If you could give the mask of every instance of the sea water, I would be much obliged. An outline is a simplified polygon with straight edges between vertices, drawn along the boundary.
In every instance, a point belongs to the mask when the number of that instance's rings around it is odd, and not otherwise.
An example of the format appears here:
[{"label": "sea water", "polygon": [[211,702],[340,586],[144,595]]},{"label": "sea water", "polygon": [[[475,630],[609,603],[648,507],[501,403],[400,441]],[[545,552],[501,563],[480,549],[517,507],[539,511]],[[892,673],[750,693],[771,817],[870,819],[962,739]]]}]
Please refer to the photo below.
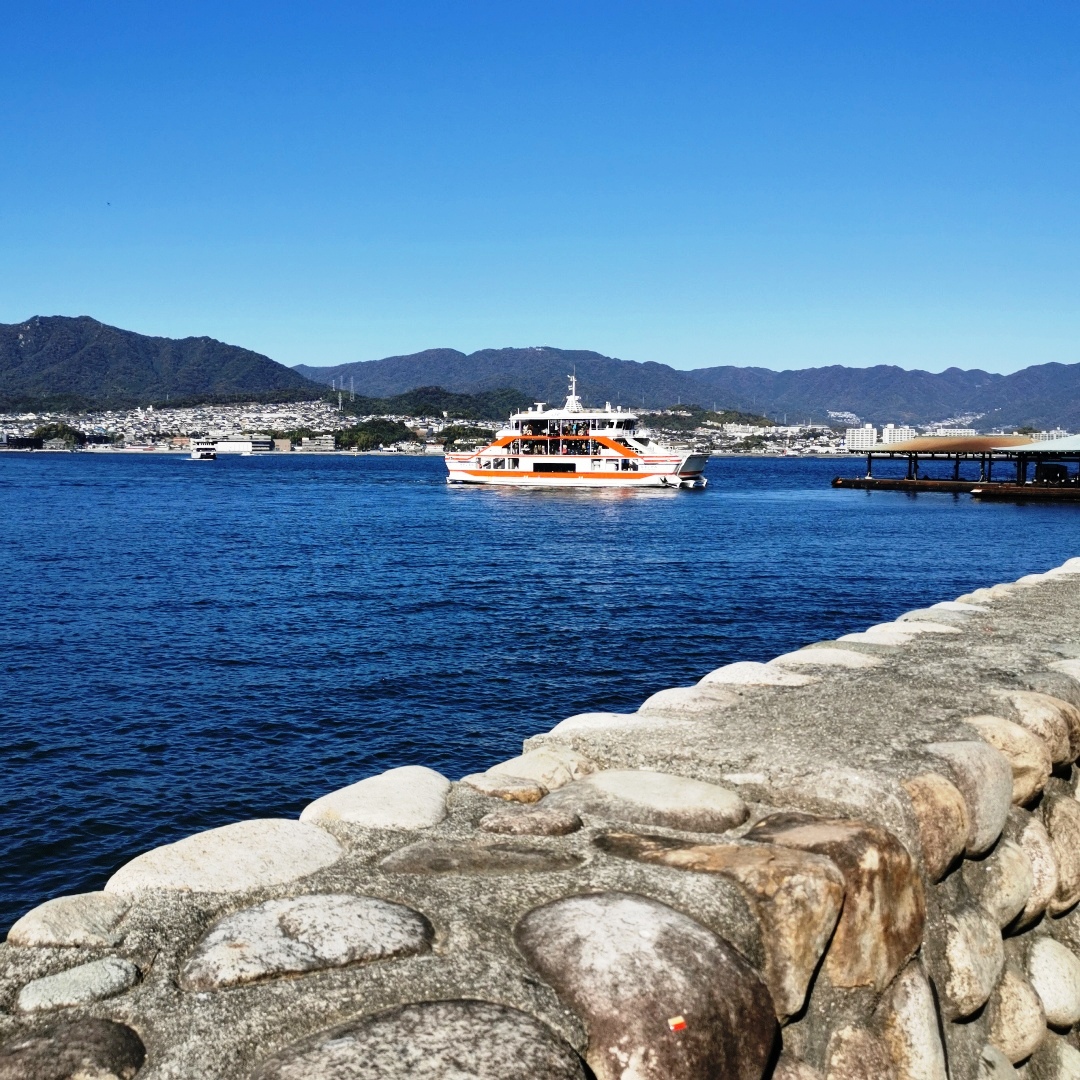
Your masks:
[{"label": "sea water", "polygon": [[455,779],[520,752],[522,740],[579,711],[631,711],[658,689],[692,683],[723,663],[768,658],[982,586],[1048,568],[1080,553],[1080,506],[985,504],[960,496],[831,490],[832,475],[859,473],[862,460],[727,458],[710,461],[706,492],[548,491],[446,486],[442,460],[401,456],[330,457],[292,453],[193,462],[178,455],[6,453],[0,464],[0,933],[24,910],[54,895],[100,888],[115,868],[144,850],[236,819],[297,814],[311,799],[391,766],[425,763]]}]

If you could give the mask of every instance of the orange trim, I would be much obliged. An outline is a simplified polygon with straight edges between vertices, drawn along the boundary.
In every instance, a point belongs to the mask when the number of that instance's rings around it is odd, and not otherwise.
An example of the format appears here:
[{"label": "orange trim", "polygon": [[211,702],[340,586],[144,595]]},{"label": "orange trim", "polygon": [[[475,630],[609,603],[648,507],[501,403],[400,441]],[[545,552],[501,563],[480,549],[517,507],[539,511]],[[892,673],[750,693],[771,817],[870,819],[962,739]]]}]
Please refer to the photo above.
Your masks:
[{"label": "orange trim", "polygon": [[672,474],[643,471],[635,472],[629,471],[621,472],[584,471],[571,473],[567,472],[545,472],[473,469],[454,469],[450,471],[483,477],[537,477],[573,480],[582,478],[621,479],[633,480]]},{"label": "orange trim", "polygon": [[[606,436],[520,436],[512,435],[502,437],[475,453],[479,454],[490,450],[505,448],[516,439],[524,441],[547,441],[551,439],[576,440],[593,440],[600,445],[616,452],[621,456],[636,459],[643,459],[645,455],[620,445],[612,439]],[[563,455],[550,454],[546,456],[559,457]],[[571,455],[575,456],[590,456],[588,455]]]},{"label": "orange trim", "polygon": [[614,450],[623,456],[633,458],[639,458],[643,456],[637,452],[630,450],[629,448],[623,447],[610,438],[605,436],[596,436],[596,441],[602,445]]}]

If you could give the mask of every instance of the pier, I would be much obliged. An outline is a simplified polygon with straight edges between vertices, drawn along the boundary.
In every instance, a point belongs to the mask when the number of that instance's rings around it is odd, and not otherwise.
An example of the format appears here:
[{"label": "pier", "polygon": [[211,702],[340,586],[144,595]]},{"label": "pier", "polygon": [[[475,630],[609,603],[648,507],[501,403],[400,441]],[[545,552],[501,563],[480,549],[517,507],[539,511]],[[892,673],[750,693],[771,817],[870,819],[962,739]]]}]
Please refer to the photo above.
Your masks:
[{"label": "pier", "polygon": [[[1080,501],[1080,437],[1076,436],[1038,443],[1025,437],[977,436],[973,437],[925,437],[879,446],[866,452],[866,475],[854,477],[837,477],[831,482],[834,488],[965,494],[981,499]],[[874,465],[899,462],[904,465],[905,475],[874,476]]]},{"label": "pier", "polygon": [[728,663],[688,686],[659,690],[632,713],[553,714],[518,756],[456,781],[420,765],[393,769],[313,799],[298,817],[234,822],[137,855],[91,892],[52,899],[23,915],[0,948],[0,1079],[64,1077],[421,1080],[455,1076],[487,1080],[930,1080],[1077,1076],[1080,1065],[1080,772],[1080,558],[1051,570],[975,591],[769,660]]}]

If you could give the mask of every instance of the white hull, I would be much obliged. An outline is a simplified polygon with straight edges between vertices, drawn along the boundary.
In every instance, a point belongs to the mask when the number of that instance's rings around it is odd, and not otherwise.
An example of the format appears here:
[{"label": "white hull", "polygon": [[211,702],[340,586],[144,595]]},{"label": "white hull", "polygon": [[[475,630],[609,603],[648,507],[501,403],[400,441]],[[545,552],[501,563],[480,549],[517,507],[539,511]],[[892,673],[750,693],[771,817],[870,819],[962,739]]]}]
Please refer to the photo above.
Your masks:
[{"label": "white hull", "polygon": [[708,483],[703,477],[693,478],[680,476],[675,473],[654,474],[650,473],[641,473],[629,478],[617,478],[593,477],[588,474],[536,474],[520,476],[476,475],[468,472],[456,471],[450,466],[447,482],[452,483],[503,486],[558,488],[666,488],[673,490],[682,487],[703,487]]},{"label": "white hull", "polygon": [[[539,456],[517,460],[519,467],[515,469],[483,468],[484,455],[451,454],[445,457],[448,472],[447,483],[556,488],[698,488],[706,486],[707,482],[701,474],[708,456],[695,454],[658,460],[642,458],[626,462],[633,468],[621,469],[621,462],[601,461],[596,468],[589,458],[579,458],[569,463],[566,457]],[[575,471],[547,471],[570,464]],[[501,459],[496,458],[491,464],[497,464]]]}]

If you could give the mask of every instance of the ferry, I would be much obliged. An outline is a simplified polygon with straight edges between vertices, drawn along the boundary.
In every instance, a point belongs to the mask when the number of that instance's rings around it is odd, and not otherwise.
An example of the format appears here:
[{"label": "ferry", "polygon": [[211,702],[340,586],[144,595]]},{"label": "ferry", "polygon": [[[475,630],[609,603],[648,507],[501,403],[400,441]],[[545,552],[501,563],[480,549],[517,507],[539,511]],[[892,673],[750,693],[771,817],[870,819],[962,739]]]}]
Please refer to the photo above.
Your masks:
[{"label": "ferry", "polygon": [[190,456],[192,460],[215,460],[217,455],[217,440],[213,438],[196,438],[192,439]]},{"label": "ferry", "polygon": [[546,409],[543,401],[523,412],[514,413],[489,445],[477,451],[446,453],[447,483],[486,484],[534,487],[623,487],[704,488],[708,480],[702,475],[709,453],[674,449],[657,441],[641,426],[638,415],[607,403],[603,409],[586,409],[577,394],[576,377],[570,376],[569,394],[562,409]]}]

